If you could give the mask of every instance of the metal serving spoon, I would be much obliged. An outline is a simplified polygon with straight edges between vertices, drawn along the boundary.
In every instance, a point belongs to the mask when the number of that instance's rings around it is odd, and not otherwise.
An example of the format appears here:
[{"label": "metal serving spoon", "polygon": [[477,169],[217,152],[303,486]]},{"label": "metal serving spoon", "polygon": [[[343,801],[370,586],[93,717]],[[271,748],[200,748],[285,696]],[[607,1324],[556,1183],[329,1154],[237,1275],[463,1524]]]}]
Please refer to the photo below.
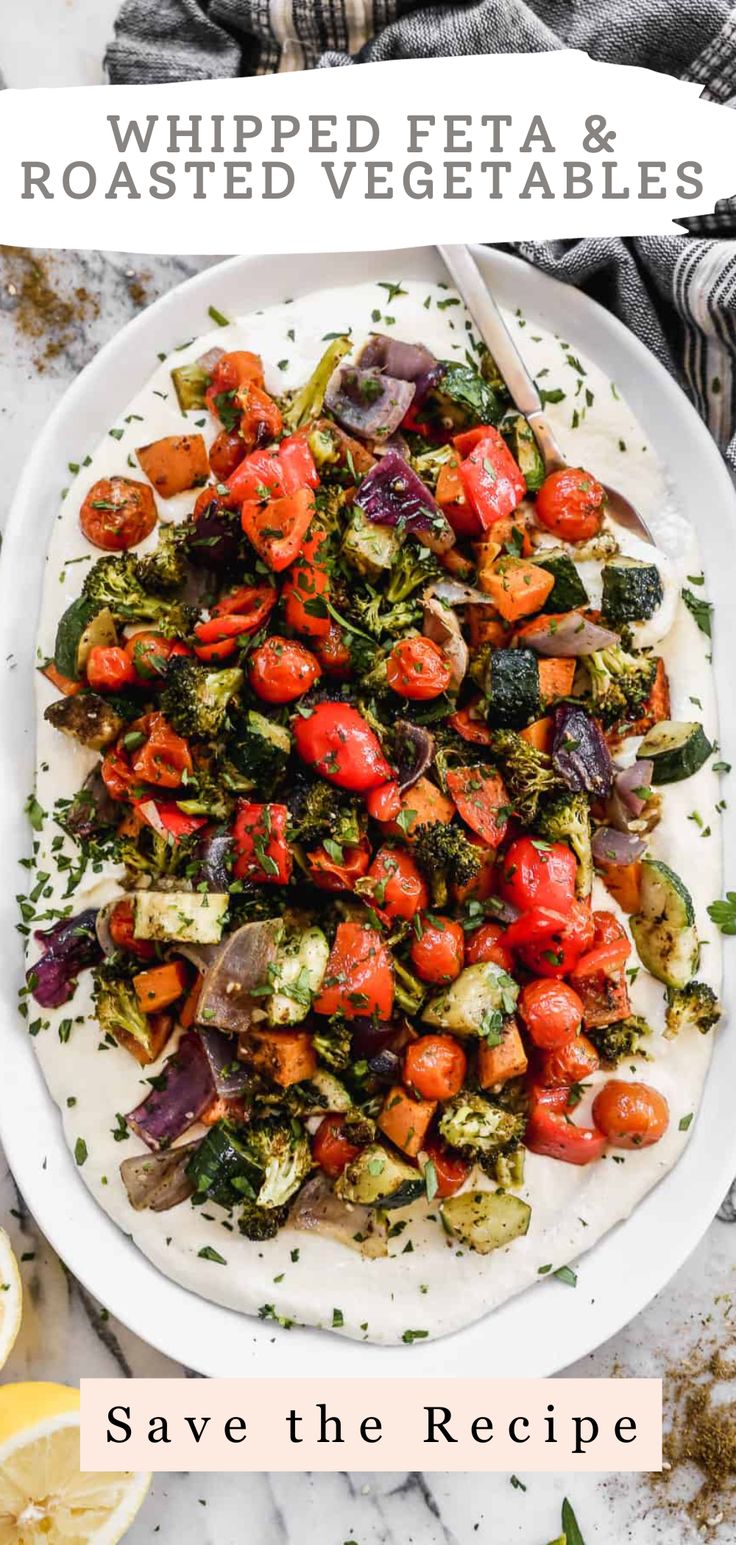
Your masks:
[{"label": "metal serving spoon", "polygon": [[[517,409],[526,417],[531,426],[548,474],[570,465],[562,451],[545,416],[537,387],[531,376],[469,249],[464,245],[439,245],[437,249],[484,342],[490,351]],[[652,534],[638,511],[618,490],[606,485],[607,512],[613,521],[655,546]]]}]

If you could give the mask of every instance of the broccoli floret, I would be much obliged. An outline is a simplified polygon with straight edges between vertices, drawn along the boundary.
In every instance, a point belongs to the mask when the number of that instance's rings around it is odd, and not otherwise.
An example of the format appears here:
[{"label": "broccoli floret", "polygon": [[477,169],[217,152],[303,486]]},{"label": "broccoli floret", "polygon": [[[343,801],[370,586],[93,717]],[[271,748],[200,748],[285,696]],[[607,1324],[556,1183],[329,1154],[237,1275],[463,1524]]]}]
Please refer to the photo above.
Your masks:
[{"label": "broccoli floret", "polygon": [[425,441],[420,441],[418,447],[409,458],[409,462],[423,482],[431,491],[435,491],[441,469],[446,463],[457,461],[457,454],[451,444],[445,444],[438,446],[431,445]]},{"label": "broccoli floret", "polygon": [[507,728],[494,731],[492,751],[502,766],[504,782],[513,803],[514,809],[525,824],[532,824],[536,818],[540,797],[561,788],[561,780],[553,766],[550,756],[527,743],[516,730]]},{"label": "broccoli floret", "polygon": [[632,655],[616,644],[585,657],[590,689],[591,708],[609,725],[618,721],[636,717],[637,711],[650,693],[654,683],[657,666],[656,658],[642,655]]},{"label": "broccoli floret", "polygon": [[117,838],[114,857],[122,863],[132,876],[147,875],[152,876],[154,880],[175,875],[185,870],[190,861],[194,838],[183,837],[175,842],[164,835],[155,832],[146,824],[141,826],[135,837],[129,836]]},{"label": "broccoli floret", "polygon": [[291,737],[288,729],[254,710],[248,710],[245,715],[236,717],[225,750],[224,779],[237,790],[256,790],[270,795],[283,776],[291,747]]},{"label": "broccoli floret", "polygon": [[426,987],[400,962],[395,957],[393,962],[394,978],[394,993],[396,1006],[412,1017],[418,1014],[426,996]]},{"label": "broccoli floret", "polygon": [[651,1030],[646,1020],[642,1016],[631,1015],[626,1018],[601,1027],[586,1027],[586,1034],[593,1043],[602,1061],[613,1066],[626,1059],[642,1055],[640,1044],[641,1038],[651,1034]]},{"label": "broccoli floret", "polygon": [[409,631],[416,628],[421,621],[421,607],[415,602],[405,599],[399,600],[394,604],[386,605],[387,597],[368,585],[351,591],[346,599],[345,612],[348,620],[366,631],[377,640],[384,637],[401,638]]},{"label": "broccoli floret", "polygon": [[311,1170],[312,1164],[311,1150],[307,1137],[298,1121],[275,1117],[249,1125],[245,1132],[244,1149],[248,1160],[255,1170],[257,1179],[256,1203],[262,1208],[280,1208],[290,1200]]},{"label": "broccoli floret", "polygon": [[290,816],[289,833],[290,839],[307,847],[314,846],[328,836],[342,845],[353,845],[360,841],[365,825],[365,813],[356,800],[321,779],[297,776],[288,800]]},{"label": "broccoli floret", "polygon": [[338,1014],[327,1019],[320,1016],[318,1026],[314,1033],[312,1042],[314,1051],[320,1061],[333,1070],[340,1071],[350,1066],[352,1058],[352,1032],[350,1024]]},{"label": "broccoli floret", "polygon": [[95,750],[102,750],[116,740],[124,726],[125,721],[111,702],[100,694],[90,691],[83,691],[73,695],[59,698],[47,706],[43,716],[54,728],[79,741],[82,745]]},{"label": "broccoli floret", "polygon": [[242,670],[237,666],[213,671],[186,656],[174,656],[167,667],[165,688],[161,696],[161,710],[176,731],[185,736],[211,740],[217,738],[222,729],[229,702],[239,691],[244,680]]},{"label": "broccoli floret", "polygon": [[452,823],[434,822],[418,826],[412,834],[415,857],[425,870],[430,881],[434,906],[441,907],[447,905],[449,881],[465,886],[477,875],[481,865],[481,850],[470,842],[460,826]]},{"label": "broccoli floret", "polygon": [[439,1124],[440,1134],[447,1143],[493,1175],[499,1155],[512,1151],[520,1142],[525,1126],[524,1118],[491,1102],[478,1093],[464,1091],[445,1105]]},{"label": "broccoli floret", "polygon": [[159,526],[158,544],[155,550],[137,559],[136,570],[139,581],[145,590],[154,594],[168,594],[180,588],[186,578],[185,535],[183,528],[167,522]]},{"label": "broccoli floret", "polygon": [[191,629],[195,614],[191,608],[176,599],[165,599],[148,594],[141,582],[138,572],[138,561],[132,553],[109,554],[98,560],[85,577],[82,595],[101,609],[106,606],[119,620],[149,622],[168,637],[184,637]]},{"label": "broccoli floret", "polygon": [[116,1040],[133,1040],[149,1054],[152,1042],[150,1021],[140,1007],[132,982],[119,973],[115,960],[96,968],[93,976],[94,984],[93,988],[96,1016],[102,1033],[111,1035]]},{"label": "broccoli floret", "polygon": [[415,591],[432,583],[441,572],[437,559],[430,550],[407,539],[402,546],[392,567],[385,593],[386,599],[392,605],[405,601]]},{"label": "broccoli floret", "polygon": [[722,1011],[721,1005],[713,989],[706,983],[694,980],[682,988],[668,988],[667,993],[666,1020],[666,1033],[671,1039],[683,1030],[696,1029],[702,1034],[708,1033],[719,1021]]},{"label": "broccoli floret", "polygon": [[591,847],[591,826],[589,805],[585,793],[558,794],[540,808],[536,822],[536,830],[541,837],[550,842],[567,842],[578,860],[576,879],[576,894],[581,897],[586,897],[591,893],[593,877],[593,865]]},{"label": "broccoli floret", "polygon": [[265,1207],[245,1198],[240,1205],[238,1224],[239,1231],[249,1240],[260,1242],[274,1238],[287,1221],[289,1209],[288,1204],[272,1207]]}]

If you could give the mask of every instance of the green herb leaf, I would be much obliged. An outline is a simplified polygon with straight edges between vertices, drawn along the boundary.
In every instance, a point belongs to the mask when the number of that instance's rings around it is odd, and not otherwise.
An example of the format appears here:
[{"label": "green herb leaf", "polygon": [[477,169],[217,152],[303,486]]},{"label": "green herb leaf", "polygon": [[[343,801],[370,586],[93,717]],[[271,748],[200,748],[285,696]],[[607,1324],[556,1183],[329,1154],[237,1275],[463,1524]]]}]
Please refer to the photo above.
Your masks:
[{"label": "green herb leaf", "polygon": [[221,327],[225,327],[229,325],[229,320],[213,305],[208,308],[208,314],[212,321]]},{"label": "green herb leaf", "polygon": [[561,1521],[567,1545],[585,1545],[584,1540],[569,1500],[565,1498],[562,1505],[562,1514]]},{"label": "green herb leaf", "polygon": [[712,603],[697,596],[685,586],[681,592],[683,600],[694,619],[700,631],[710,638],[712,634],[712,616],[713,608]]},{"label": "green herb leaf", "polygon": [[[205,1246],[198,1251],[198,1257],[218,1264],[227,1265],[226,1261],[212,1246]],[[227,325],[223,323],[218,325]]]}]

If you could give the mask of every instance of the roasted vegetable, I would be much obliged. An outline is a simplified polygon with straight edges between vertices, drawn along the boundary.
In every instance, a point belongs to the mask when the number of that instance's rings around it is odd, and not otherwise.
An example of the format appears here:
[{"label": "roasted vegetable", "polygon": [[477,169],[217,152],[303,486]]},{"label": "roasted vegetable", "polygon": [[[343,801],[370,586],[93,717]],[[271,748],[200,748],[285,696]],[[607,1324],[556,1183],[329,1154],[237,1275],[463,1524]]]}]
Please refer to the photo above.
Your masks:
[{"label": "roasted vegetable", "polygon": [[492,741],[492,753],[500,763],[505,784],[513,804],[514,810],[525,823],[534,824],[541,798],[561,789],[561,779],[554,767],[549,755],[528,743],[516,731],[507,728],[494,731]]},{"label": "roasted vegetable", "polygon": [[495,1164],[499,1155],[516,1148],[524,1132],[524,1117],[493,1103],[482,1095],[466,1090],[445,1105],[439,1123],[439,1131],[444,1140],[467,1158],[476,1162],[492,1176],[495,1172]]},{"label": "roasted vegetable", "polygon": [[167,637],[184,637],[189,631],[195,614],[181,600],[162,598],[147,591],[139,578],[139,560],[130,552],[113,554],[100,558],[86,575],[83,588],[83,598],[99,610],[107,608],[113,616],[123,621],[150,622]]},{"label": "roasted vegetable", "polygon": [[125,720],[117,711],[113,703],[100,694],[90,691],[83,691],[74,695],[58,699],[48,705],[44,712],[44,717],[54,728],[79,741],[82,745],[95,750],[101,750],[114,742],[123,729]]},{"label": "roasted vegetable", "polygon": [[584,657],[589,687],[590,700],[594,713],[610,725],[622,720],[635,719],[639,708],[651,691],[656,674],[657,662],[653,657],[628,653],[619,645],[613,645]]},{"label": "roasted vegetable", "polygon": [[478,874],[481,862],[481,849],[471,843],[459,823],[436,822],[417,826],[413,833],[414,854],[426,873],[431,885],[434,906],[446,905],[450,883],[466,885]]},{"label": "roasted vegetable", "polygon": [[475,1190],[449,1197],[441,1205],[442,1220],[448,1232],[460,1242],[480,1254],[486,1254],[509,1243],[528,1232],[532,1210],[529,1204],[500,1190],[496,1192]]},{"label": "roasted vegetable", "polygon": [[161,710],[174,729],[185,737],[217,739],[223,728],[229,704],[240,691],[244,679],[242,670],[235,667],[211,670],[188,657],[175,656],[170,660],[166,675],[166,684],[161,697]]},{"label": "roasted vegetable", "polygon": [[144,589],[154,595],[166,595],[180,588],[186,579],[185,535],[182,527],[169,523],[161,523],[158,529],[158,545],[153,551],[138,558],[137,563],[137,576]]},{"label": "roasted vegetable", "polygon": [[592,1042],[604,1063],[614,1066],[628,1059],[643,1055],[640,1044],[643,1037],[650,1035],[651,1030],[646,1020],[642,1016],[630,1015],[626,1018],[600,1027],[586,1027],[586,1035]]},{"label": "roasted vegetable", "polygon": [[538,833],[549,842],[567,842],[577,858],[576,894],[580,897],[589,897],[592,888],[593,874],[593,864],[591,850],[591,825],[588,801],[584,793],[562,793],[545,802],[539,810],[536,825]]},{"label": "roasted vegetable", "polygon": [[692,1029],[705,1034],[715,1027],[721,1017],[722,1009],[716,994],[708,984],[694,979],[681,988],[669,987],[667,993],[666,1018],[666,1035],[671,1038],[684,1031]]}]

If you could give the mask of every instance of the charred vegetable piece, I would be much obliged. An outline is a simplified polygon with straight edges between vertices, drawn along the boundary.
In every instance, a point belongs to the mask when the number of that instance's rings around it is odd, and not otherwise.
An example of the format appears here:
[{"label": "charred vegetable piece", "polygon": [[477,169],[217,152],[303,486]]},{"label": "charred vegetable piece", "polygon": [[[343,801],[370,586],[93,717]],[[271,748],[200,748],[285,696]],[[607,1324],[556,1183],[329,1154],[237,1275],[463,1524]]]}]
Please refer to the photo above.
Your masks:
[{"label": "charred vegetable piece", "polygon": [[611,755],[599,724],[582,709],[570,704],[561,704],[554,710],[551,758],[553,767],[571,792],[582,792],[604,798],[611,792],[614,776]]},{"label": "charred vegetable piece", "polygon": [[644,859],[641,868],[641,912],[631,919],[631,931],[642,963],[651,974],[671,988],[684,988],[690,982],[697,969],[699,957],[699,944],[692,899],[686,886],[668,865],[659,860]]},{"label": "charred vegetable piece", "polygon": [[73,996],[80,971],[98,963],[102,957],[102,949],[97,937],[96,926],[97,910],[88,909],[75,916],[61,920],[48,929],[34,931],[34,937],[42,946],[44,952],[27,973],[27,985],[35,1001],[43,1008],[59,1007]]},{"label": "charred vegetable piece", "polygon": [[428,546],[437,551],[443,551],[452,546],[455,540],[454,533],[434,497],[398,451],[390,448],[366,476],[360,486],[357,503],[367,519],[375,524],[393,527],[399,525],[406,531],[418,536]]},{"label": "charred vegetable piece", "polygon": [[660,574],[655,564],[620,555],[603,566],[603,586],[602,611],[604,617],[616,626],[636,621],[648,620],[663,601],[663,588]]},{"label": "charred vegetable piece", "polygon": [[390,1208],[407,1206],[425,1191],[424,1181],[418,1170],[379,1143],[373,1143],[362,1150],[352,1162],[348,1164],[336,1184],[336,1192],[344,1201],[373,1207]]},{"label": "charred vegetable piece", "polygon": [[652,764],[652,783],[659,785],[680,781],[693,775],[701,768],[714,750],[700,723],[694,722],[677,722],[663,719],[648,731],[639,749],[640,756]]},{"label": "charred vegetable piece", "polygon": [[502,1191],[495,1192],[474,1190],[447,1198],[441,1205],[442,1221],[450,1234],[477,1253],[487,1254],[528,1233],[532,1208],[519,1198]]},{"label": "charred vegetable piece", "polygon": [[115,741],[123,729],[125,721],[111,702],[99,694],[91,691],[84,691],[72,696],[59,699],[47,706],[43,716],[54,728],[79,741],[82,745],[98,751]]},{"label": "charred vegetable piece", "polygon": [[544,549],[532,560],[554,578],[554,587],[542,608],[543,613],[561,614],[574,609],[588,607],[589,597],[570,553],[564,548],[557,549]]},{"label": "charred vegetable piece", "polygon": [[505,399],[471,366],[451,361],[441,361],[442,375],[435,385],[431,387],[422,404],[422,419],[445,438],[478,425],[497,425],[505,412]]},{"label": "charred vegetable piece", "polygon": [[502,431],[509,442],[511,451],[524,477],[528,492],[533,493],[538,491],[545,479],[545,466],[532,429],[526,418],[520,415],[514,419],[509,427],[504,423]]},{"label": "charred vegetable piece", "polygon": [[541,710],[538,663],[535,654],[527,648],[509,649],[500,648],[492,650],[487,669],[485,687],[489,702],[489,719],[495,725],[521,728],[538,717]]}]

